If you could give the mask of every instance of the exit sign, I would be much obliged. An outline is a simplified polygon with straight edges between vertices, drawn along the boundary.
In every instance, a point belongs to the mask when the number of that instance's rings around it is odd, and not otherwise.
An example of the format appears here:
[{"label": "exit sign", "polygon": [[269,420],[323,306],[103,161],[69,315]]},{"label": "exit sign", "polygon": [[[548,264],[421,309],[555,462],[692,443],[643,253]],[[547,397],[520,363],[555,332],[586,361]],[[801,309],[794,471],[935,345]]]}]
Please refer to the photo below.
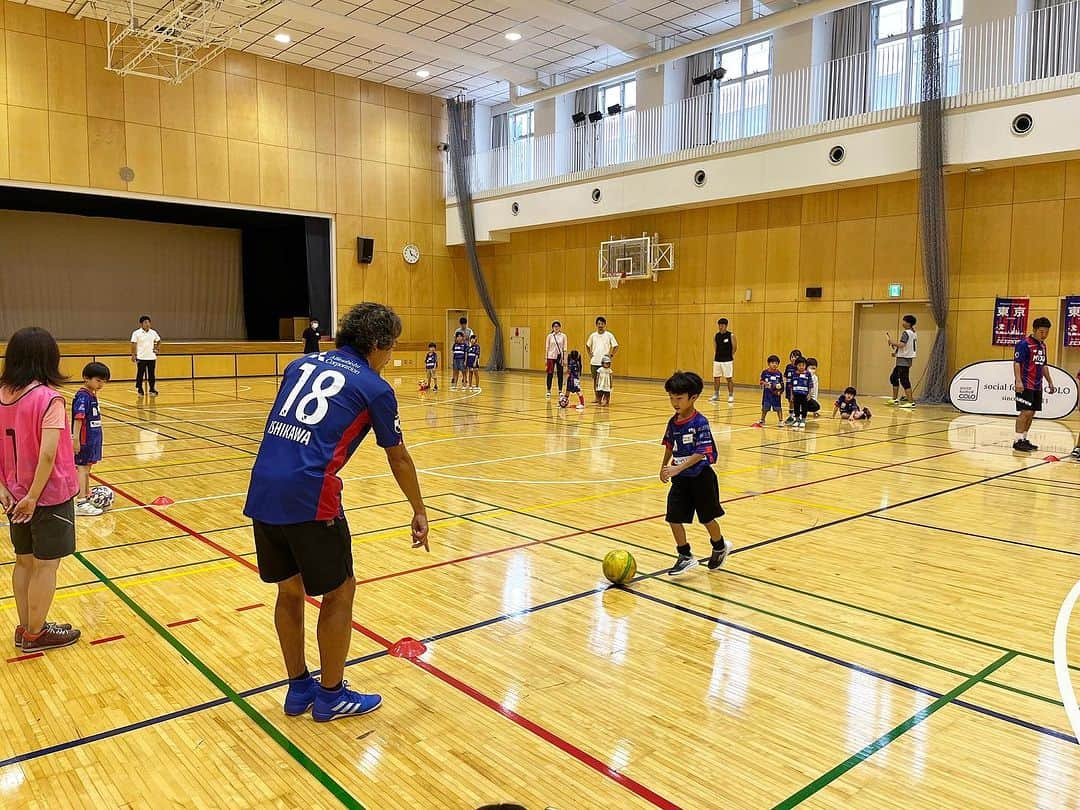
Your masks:
[{"label": "exit sign", "polygon": [[894,284],[888,284],[888,297],[893,298],[897,298],[902,297],[902,291],[903,289],[901,284],[896,283]]}]

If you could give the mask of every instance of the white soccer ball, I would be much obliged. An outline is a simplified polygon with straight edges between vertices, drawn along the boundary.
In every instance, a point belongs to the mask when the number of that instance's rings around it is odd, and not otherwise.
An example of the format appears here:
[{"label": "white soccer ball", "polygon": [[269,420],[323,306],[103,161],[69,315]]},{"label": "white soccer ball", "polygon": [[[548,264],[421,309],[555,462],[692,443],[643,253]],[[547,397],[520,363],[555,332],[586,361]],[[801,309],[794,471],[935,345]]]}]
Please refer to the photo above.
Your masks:
[{"label": "white soccer ball", "polygon": [[116,494],[108,486],[98,485],[90,489],[89,501],[96,507],[104,510],[112,506]]}]

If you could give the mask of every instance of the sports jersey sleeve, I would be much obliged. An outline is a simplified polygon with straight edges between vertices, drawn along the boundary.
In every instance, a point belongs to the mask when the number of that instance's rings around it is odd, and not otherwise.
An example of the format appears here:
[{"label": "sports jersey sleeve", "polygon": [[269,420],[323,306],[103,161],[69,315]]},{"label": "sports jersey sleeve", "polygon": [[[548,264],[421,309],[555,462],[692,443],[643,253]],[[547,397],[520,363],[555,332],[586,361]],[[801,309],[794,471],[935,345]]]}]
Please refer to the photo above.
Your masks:
[{"label": "sports jersey sleeve", "polygon": [[761,373],[759,380],[764,383],[768,382],[768,372],[764,370]]},{"label": "sports jersey sleeve", "polygon": [[72,416],[73,420],[86,420],[89,416],[89,398],[79,392],[74,396],[72,407]]},{"label": "sports jersey sleeve", "polygon": [[711,427],[707,421],[702,420],[695,432],[695,440],[694,453],[702,455],[708,460],[709,464],[715,463],[716,457],[716,446],[711,431]]},{"label": "sports jersey sleeve", "polygon": [[377,397],[368,404],[368,410],[377,443],[380,447],[387,448],[397,446],[403,442],[403,436],[401,431],[396,398],[391,390]]},{"label": "sports jersey sleeve", "polygon": [[1014,352],[1014,361],[1023,364],[1029,363],[1031,355],[1028,341],[1024,340],[1016,344]]},{"label": "sports jersey sleeve", "polygon": [[662,444],[670,449],[673,448],[674,440],[671,421],[670,420],[666,426],[662,440]]}]

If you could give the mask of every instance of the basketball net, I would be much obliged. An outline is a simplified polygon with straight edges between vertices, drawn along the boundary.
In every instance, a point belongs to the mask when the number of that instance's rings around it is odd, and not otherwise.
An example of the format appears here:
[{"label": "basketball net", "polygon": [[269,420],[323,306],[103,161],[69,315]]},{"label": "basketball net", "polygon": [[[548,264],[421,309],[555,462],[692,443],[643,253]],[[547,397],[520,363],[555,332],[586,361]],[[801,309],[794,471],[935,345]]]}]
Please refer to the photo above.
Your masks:
[{"label": "basketball net", "polygon": [[611,290],[618,289],[621,281],[625,278],[625,273],[613,271],[610,271],[607,277],[609,284]]}]

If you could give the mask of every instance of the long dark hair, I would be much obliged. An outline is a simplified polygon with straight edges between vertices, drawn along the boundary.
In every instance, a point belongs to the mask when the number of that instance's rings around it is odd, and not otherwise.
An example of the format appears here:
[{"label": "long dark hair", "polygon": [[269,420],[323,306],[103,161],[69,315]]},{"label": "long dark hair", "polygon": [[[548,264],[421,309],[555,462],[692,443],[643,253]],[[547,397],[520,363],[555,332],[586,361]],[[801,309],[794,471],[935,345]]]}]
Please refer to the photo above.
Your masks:
[{"label": "long dark hair", "polygon": [[68,377],[62,374],[59,369],[60,353],[58,345],[52,335],[45,329],[38,327],[26,327],[15,332],[7,343],[3,369],[0,375],[0,386],[16,389],[23,388],[35,382],[55,387],[67,381]]}]

